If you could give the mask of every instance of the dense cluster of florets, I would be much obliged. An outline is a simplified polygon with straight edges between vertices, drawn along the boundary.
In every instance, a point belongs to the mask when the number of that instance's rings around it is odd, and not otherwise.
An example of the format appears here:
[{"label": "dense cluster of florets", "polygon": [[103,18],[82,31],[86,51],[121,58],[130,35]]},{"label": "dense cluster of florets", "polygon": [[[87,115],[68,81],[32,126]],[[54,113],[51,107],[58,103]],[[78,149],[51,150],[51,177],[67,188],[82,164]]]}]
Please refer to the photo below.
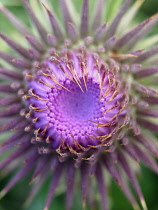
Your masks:
[{"label": "dense cluster of florets", "polygon": [[[124,90],[125,82],[120,83],[121,78],[115,67],[111,70],[109,66],[100,58],[95,54],[91,54],[84,49],[82,49],[81,53],[77,51],[65,50],[64,55],[58,55],[57,52],[53,52],[54,55],[50,55],[49,59],[38,65],[38,69],[35,69],[33,75],[26,73],[28,91],[28,95],[24,95],[23,99],[27,100],[26,105],[28,104],[30,110],[26,116],[33,119],[36,137],[39,139],[43,136],[47,143],[51,144],[51,148],[57,149],[66,149],[72,148],[76,150],[90,149],[90,146],[97,149],[100,145],[109,146],[110,138],[117,132],[126,124],[124,120],[127,110],[124,110],[128,100]],[[26,130],[31,131],[27,127]]]}]

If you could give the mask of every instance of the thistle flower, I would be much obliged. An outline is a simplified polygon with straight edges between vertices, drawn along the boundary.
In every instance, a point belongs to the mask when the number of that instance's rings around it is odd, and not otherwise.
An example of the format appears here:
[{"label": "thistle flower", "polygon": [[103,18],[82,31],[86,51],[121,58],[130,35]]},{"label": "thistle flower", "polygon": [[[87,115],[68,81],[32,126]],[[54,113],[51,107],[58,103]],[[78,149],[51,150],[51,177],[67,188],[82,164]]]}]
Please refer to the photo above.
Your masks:
[{"label": "thistle flower", "polygon": [[[25,0],[21,0],[31,20],[35,30],[31,31],[16,17],[1,4],[0,9],[9,20],[26,39],[28,43],[28,49],[18,42],[13,40],[8,36],[2,33],[0,35],[1,39],[5,42],[15,51],[15,56],[0,50],[0,58],[4,61],[0,68],[2,79],[0,87],[1,96],[0,103],[1,107],[0,112],[0,132],[4,137],[7,132],[9,136],[2,143],[0,149],[1,155],[6,154],[0,163],[0,167],[4,173],[9,173],[25,161],[10,182],[2,190],[0,194],[1,198],[20,180],[28,173],[34,169],[32,177],[32,189],[28,201],[32,200],[48,175],[52,172],[52,178],[45,205],[43,210],[49,210],[56,189],[62,176],[66,176],[66,210],[71,209],[76,176],[80,174],[83,209],[87,203],[92,183],[96,180],[103,210],[108,210],[107,189],[105,182],[105,170],[117,182],[131,203],[135,210],[140,208],[128,185],[127,177],[134,189],[143,209],[147,209],[144,198],[136,178],[136,171],[133,166],[133,162],[143,162],[158,174],[158,167],[153,157],[158,157],[158,146],[154,135],[158,130],[157,119],[158,115],[157,108],[158,99],[157,94],[157,77],[158,67],[157,61],[158,45],[154,46],[153,38],[143,37],[158,21],[158,14],[131,28],[131,22],[142,2],[138,0],[131,6],[131,0],[124,0],[112,21],[107,24],[104,16],[106,4],[103,0],[96,1],[94,17],[89,14],[90,6],[88,0],[83,0],[80,22],[78,22],[79,17],[73,7],[72,1],[60,0],[61,12],[63,16],[63,26],[61,27],[55,14],[48,2],[41,3],[41,7],[47,15],[44,19],[45,25],[40,22],[38,12]],[[150,40],[150,45],[146,51],[142,49],[148,45]],[[12,154],[7,153],[13,149]]]}]

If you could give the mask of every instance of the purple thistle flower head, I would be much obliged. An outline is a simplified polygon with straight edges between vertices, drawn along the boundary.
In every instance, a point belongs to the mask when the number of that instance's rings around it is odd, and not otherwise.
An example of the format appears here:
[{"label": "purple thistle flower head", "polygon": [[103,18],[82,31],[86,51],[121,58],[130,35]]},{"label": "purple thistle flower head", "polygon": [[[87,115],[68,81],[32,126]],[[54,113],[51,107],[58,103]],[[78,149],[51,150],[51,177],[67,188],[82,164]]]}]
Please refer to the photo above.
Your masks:
[{"label": "purple thistle flower head", "polygon": [[[41,6],[47,14],[45,25],[51,25],[46,28],[38,19],[38,14],[26,0],[21,0],[32,21],[37,33],[32,32],[16,17],[1,4],[0,9],[19,32],[25,35],[29,48],[23,47],[18,41],[14,41],[5,34],[0,33],[1,39],[9,45],[17,54],[13,55],[0,51],[0,58],[4,61],[0,68],[0,73],[2,80],[0,87],[1,96],[0,101],[0,115],[1,119],[0,126],[0,131],[2,135],[9,132],[9,137],[2,142],[0,149],[1,155],[5,154],[15,146],[15,150],[0,162],[0,167],[4,172],[8,173],[18,167],[21,160],[25,160],[25,164],[19,169],[17,173],[3,189],[0,194],[1,198],[21,179],[34,168],[32,180],[34,184],[28,200],[31,201],[48,175],[54,171],[44,210],[48,210],[61,177],[64,173],[67,181],[66,202],[66,209],[71,210],[76,173],[80,170],[83,210],[88,199],[91,183],[96,180],[103,210],[108,210],[107,189],[105,182],[105,171],[107,170],[111,176],[119,185],[131,203],[135,210],[140,208],[127,183],[124,174],[128,178],[137,194],[143,209],[147,210],[146,203],[136,178],[136,172],[131,163],[131,159],[137,162],[143,162],[158,174],[158,166],[152,156],[158,157],[158,145],[152,132],[158,132],[157,119],[158,115],[157,108],[158,99],[157,94],[157,79],[158,67],[157,60],[151,59],[158,55],[158,46],[151,47],[145,51],[138,47],[137,43],[147,43],[147,38],[142,38],[158,21],[158,15],[153,16],[132,28],[124,31],[121,26],[127,27],[141,4],[136,2],[130,11],[131,0],[125,0],[112,21],[109,24],[102,22],[103,9],[107,4],[102,0],[96,1],[94,17],[89,15],[89,0],[83,0],[80,25],[75,16],[76,12],[71,11],[72,7],[71,1],[61,0],[60,4],[65,30],[60,25],[56,16],[49,6],[42,3]],[[93,180],[88,178],[93,174]],[[11,163],[15,163],[13,168]]]},{"label": "purple thistle flower head", "polygon": [[51,52],[55,56],[50,56],[41,64],[40,69],[35,70],[35,75],[30,75],[30,72],[26,72],[27,85],[29,89],[28,94],[24,96],[27,105],[29,106],[30,110],[27,117],[33,120],[36,135],[41,137],[41,133],[51,146],[51,149],[57,149],[60,151],[67,152],[70,148],[74,149],[74,155],[78,151],[90,150],[90,147],[97,148],[104,144],[109,145],[112,143],[110,137],[118,130],[120,125],[124,125],[124,118],[126,114],[125,108],[128,98],[125,93],[125,88],[123,83],[121,86],[120,77],[115,67],[112,71],[98,55],[87,51],[83,48],[74,51],[65,49],[59,56],[56,51]]}]

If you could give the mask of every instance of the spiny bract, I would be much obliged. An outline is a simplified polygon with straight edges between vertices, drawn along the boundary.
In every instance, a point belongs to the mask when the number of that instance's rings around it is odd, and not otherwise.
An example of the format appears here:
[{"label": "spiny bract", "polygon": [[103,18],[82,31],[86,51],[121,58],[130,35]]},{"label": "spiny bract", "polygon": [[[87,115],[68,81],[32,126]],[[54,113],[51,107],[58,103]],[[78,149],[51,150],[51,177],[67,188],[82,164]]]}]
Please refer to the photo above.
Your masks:
[{"label": "spiny bract", "polygon": [[[111,176],[119,185],[131,203],[135,210],[140,208],[127,183],[126,178],[128,178],[137,194],[143,209],[147,209],[142,193],[135,176],[136,172],[132,165],[134,161],[138,162],[142,161],[158,174],[158,167],[152,156],[158,157],[158,145],[152,132],[158,132],[157,119],[158,115],[157,106],[158,101],[157,92],[157,84],[158,62],[157,58],[158,46],[154,46],[153,37],[142,38],[158,21],[158,14],[155,15],[132,28],[130,26],[132,20],[143,1],[137,0],[131,5],[132,0],[125,0],[116,13],[112,21],[107,24],[105,17],[106,2],[102,0],[95,1],[94,14],[89,13],[90,7],[88,0],[83,0],[81,15],[80,21],[71,1],[60,0],[61,11],[63,18],[63,26],[60,25],[57,17],[48,1],[40,2],[31,7],[27,0],[21,0],[34,26],[34,31],[29,30],[25,25],[4,6],[0,4],[0,9],[9,20],[26,39],[28,43],[28,49],[14,37],[15,41],[5,34],[0,34],[1,39],[9,45],[16,53],[12,55],[0,50],[0,56],[2,63],[0,69],[1,80],[0,89],[1,94],[0,105],[0,115],[1,119],[0,126],[0,133],[9,133],[9,137],[3,141],[0,148],[1,156],[14,148],[13,152],[0,161],[0,167],[6,174],[17,168],[25,159],[25,163],[0,193],[1,198],[21,179],[34,168],[32,190],[27,201],[31,201],[45,180],[48,174],[53,174],[44,209],[48,210],[62,174],[66,174],[66,210],[71,209],[76,172],[80,171],[82,199],[84,209],[89,196],[91,183],[96,179],[100,194],[102,209],[105,210],[109,209],[105,181],[105,171],[107,170]],[[44,10],[44,25],[39,20],[39,8]],[[142,51],[150,41],[149,49]],[[90,176],[95,177],[89,180]]]}]

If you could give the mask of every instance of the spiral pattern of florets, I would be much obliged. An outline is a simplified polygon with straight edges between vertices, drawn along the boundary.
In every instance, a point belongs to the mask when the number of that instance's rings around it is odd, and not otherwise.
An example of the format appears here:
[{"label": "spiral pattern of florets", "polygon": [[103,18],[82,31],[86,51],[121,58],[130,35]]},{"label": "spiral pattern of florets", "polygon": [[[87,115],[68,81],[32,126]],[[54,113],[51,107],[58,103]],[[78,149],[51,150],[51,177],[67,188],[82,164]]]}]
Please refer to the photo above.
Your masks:
[{"label": "spiral pattern of florets", "polygon": [[[53,56],[44,61],[43,65],[44,67],[30,75],[29,80],[26,82],[29,89],[28,96],[25,97],[30,110],[26,117],[33,117],[33,121],[37,138],[42,136],[50,142],[54,149],[65,147],[77,149],[92,146],[97,148],[101,144],[106,146],[113,135],[113,132],[118,130],[125,125],[122,120],[126,115],[127,110],[125,110],[125,93],[123,81],[121,82],[118,73],[115,69],[111,70],[111,68],[100,58],[96,54],[92,54],[82,50],[82,53],[68,51],[63,55]],[[27,73],[26,80],[28,77],[28,71]]]}]

